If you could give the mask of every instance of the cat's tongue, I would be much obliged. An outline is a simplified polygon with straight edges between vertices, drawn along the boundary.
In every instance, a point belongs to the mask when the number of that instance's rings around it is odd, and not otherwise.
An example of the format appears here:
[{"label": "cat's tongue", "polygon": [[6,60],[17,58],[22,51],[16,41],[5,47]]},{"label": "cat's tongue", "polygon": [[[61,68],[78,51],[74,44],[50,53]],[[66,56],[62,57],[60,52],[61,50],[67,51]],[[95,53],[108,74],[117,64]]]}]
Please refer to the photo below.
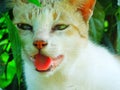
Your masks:
[{"label": "cat's tongue", "polygon": [[46,71],[50,68],[52,60],[51,58],[40,54],[36,54],[35,57],[35,59],[34,64],[37,70],[40,71]]}]

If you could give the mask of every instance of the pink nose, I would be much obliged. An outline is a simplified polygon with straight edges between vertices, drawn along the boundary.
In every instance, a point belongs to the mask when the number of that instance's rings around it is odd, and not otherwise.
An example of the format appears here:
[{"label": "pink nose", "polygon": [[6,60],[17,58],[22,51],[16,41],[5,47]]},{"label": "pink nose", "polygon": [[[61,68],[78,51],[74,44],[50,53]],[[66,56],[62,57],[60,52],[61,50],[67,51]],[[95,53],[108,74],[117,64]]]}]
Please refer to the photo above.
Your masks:
[{"label": "pink nose", "polygon": [[47,45],[47,42],[46,42],[42,40],[38,40],[33,43],[33,44],[37,49],[41,49]]}]

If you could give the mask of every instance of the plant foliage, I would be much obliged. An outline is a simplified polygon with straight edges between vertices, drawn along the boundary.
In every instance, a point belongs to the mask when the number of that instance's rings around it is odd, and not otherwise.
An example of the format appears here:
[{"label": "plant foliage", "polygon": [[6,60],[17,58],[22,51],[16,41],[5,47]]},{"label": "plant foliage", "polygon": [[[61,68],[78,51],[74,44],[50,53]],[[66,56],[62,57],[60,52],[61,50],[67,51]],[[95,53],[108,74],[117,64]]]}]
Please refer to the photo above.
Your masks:
[{"label": "plant foliage", "polygon": [[41,5],[38,0],[27,0],[30,2],[40,7]]},{"label": "plant foliage", "polygon": [[11,42],[11,46],[14,59],[14,60],[16,64],[17,70],[17,74],[19,82],[20,82],[21,73],[22,69],[21,64],[22,66],[21,55],[21,46],[20,39],[18,34],[18,30],[16,28],[13,24],[8,15],[6,15],[5,18],[7,27],[9,30],[9,39]]}]

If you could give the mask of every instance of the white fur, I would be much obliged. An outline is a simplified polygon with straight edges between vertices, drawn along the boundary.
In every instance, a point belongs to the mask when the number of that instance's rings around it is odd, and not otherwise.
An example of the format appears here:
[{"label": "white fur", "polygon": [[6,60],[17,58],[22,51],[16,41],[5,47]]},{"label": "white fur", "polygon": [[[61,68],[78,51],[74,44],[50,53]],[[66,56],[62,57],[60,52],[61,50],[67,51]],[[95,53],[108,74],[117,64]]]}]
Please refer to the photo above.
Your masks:
[{"label": "white fur", "polygon": [[[101,47],[95,45],[90,42],[89,41],[88,45],[85,50],[80,51],[78,57],[74,59],[74,63],[71,63],[70,57],[69,60],[63,67],[64,67],[66,68],[61,68],[58,72],[57,70],[53,75],[47,76],[44,74],[45,75],[40,75],[40,73],[35,71],[32,67],[32,66],[25,62],[25,73],[28,89],[29,90],[120,90],[120,65],[119,63],[108,51]],[[69,66],[69,62],[71,65],[71,66]],[[65,67],[70,67],[68,68]]]}]

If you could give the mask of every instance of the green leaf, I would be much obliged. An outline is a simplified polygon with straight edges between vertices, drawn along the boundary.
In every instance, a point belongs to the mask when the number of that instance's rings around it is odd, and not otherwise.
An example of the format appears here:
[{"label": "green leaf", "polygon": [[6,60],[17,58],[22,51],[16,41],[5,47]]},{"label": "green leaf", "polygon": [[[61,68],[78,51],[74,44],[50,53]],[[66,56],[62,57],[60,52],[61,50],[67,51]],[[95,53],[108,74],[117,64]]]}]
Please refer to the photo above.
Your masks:
[{"label": "green leaf", "polygon": [[92,39],[93,40],[98,43],[101,41],[104,31],[104,22],[105,14],[102,7],[98,2],[95,8],[93,16],[90,20],[90,36]]},{"label": "green leaf", "polygon": [[2,59],[0,55],[0,76],[4,74],[5,66],[5,64]]},{"label": "green leaf", "polygon": [[0,23],[3,23],[5,19],[6,18],[2,17],[0,19]]},{"label": "green leaf", "polygon": [[119,53],[120,55],[120,8],[119,6],[118,11],[116,15],[117,21],[117,45],[116,47],[117,51],[116,49],[117,53]]},{"label": "green leaf", "polygon": [[[7,87],[12,81],[16,72],[16,69],[14,60],[13,60],[8,64],[7,69],[7,79],[5,74],[0,75],[0,87],[3,88]],[[2,63],[2,65],[3,65],[3,64]],[[3,70],[3,69],[2,68],[2,70]]]},{"label": "green leaf", "polygon": [[103,6],[104,10],[106,13],[106,15],[112,15],[116,12],[117,6],[117,0],[106,0],[102,1],[104,0],[99,0],[100,4]]},{"label": "green leaf", "polygon": [[8,61],[9,55],[7,52],[4,52],[4,54],[3,52],[1,56],[2,60],[6,63]]},{"label": "green leaf", "polygon": [[30,2],[40,7],[41,5],[39,1],[37,0],[27,0]]},{"label": "green leaf", "polygon": [[118,25],[117,28],[117,51],[120,55],[120,21],[118,21],[117,24]]},{"label": "green leaf", "polygon": [[9,38],[11,42],[11,45],[14,59],[16,64],[17,72],[18,80],[20,85],[20,80],[22,71],[22,67],[21,64],[22,66],[21,55],[21,45],[20,38],[18,34],[18,30],[16,28],[13,24],[9,17],[7,16],[9,15],[4,16],[6,17],[6,23],[9,30]]}]

